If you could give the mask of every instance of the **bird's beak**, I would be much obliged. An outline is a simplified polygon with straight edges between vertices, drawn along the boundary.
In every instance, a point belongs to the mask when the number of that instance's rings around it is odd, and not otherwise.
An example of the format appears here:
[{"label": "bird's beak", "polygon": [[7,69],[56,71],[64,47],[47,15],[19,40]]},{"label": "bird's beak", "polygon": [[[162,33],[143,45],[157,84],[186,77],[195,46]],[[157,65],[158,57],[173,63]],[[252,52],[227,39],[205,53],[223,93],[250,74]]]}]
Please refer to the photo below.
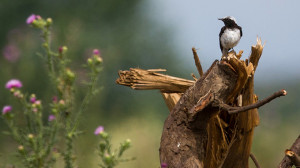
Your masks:
[{"label": "bird's beak", "polygon": [[222,22],[224,18],[218,18],[218,20],[222,20]]}]

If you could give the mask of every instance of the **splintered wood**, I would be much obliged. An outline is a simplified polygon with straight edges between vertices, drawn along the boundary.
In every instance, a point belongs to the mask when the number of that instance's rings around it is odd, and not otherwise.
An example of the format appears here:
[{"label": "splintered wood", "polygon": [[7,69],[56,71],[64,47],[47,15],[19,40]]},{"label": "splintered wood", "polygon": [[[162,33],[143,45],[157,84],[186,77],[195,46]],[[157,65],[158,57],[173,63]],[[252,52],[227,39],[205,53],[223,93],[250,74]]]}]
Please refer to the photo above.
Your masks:
[{"label": "splintered wood", "polygon": [[162,74],[157,72],[163,72],[167,70],[161,69],[153,69],[145,70],[137,68],[130,68],[130,70],[128,71],[119,71],[119,79],[116,80],[116,83],[122,85],[128,86],[132,88],[132,89],[141,90],[146,90],[157,89],[161,90],[162,93],[182,93],[196,82],[194,81],[185,79],[171,76]]}]

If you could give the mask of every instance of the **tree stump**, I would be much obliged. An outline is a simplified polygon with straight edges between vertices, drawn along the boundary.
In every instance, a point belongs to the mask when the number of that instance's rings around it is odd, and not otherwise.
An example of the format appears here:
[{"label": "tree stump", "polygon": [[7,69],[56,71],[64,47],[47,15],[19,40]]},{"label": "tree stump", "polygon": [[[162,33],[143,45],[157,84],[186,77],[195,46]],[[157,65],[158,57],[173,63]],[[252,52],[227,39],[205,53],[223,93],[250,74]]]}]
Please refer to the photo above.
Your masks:
[{"label": "tree stump", "polygon": [[119,71],[119,78],[116,82],[121,85],[129,86],[134,89],[159,89],[170,111],[169,115],[165,121],[161,139],[160,150],[160,162],[170,168],[231,168],[236,167],[241,168],[247,168],[250,154],[254,128],[259,124],[259,118],[257,108],[274,99],[287,93],[283,90],[278,92],[266,99],[262,101],[257,102],[257,98],[254,92],[254,74],[263,50],[263,46],[259,38],[256,45],[252,47],[250,58],[245,60],[240,60],[242,52],[238,54],[230,52],[228,57],[214,62],[204,75],[201,74],[202,70],[200,61],[196,59],[196,53],[193,48],[193,51],[197,68],[201,76],[198,80],[194,81],[170,76],[159,73],[163,69],[151,70],[144,70],[131,68],[130,71]]}]

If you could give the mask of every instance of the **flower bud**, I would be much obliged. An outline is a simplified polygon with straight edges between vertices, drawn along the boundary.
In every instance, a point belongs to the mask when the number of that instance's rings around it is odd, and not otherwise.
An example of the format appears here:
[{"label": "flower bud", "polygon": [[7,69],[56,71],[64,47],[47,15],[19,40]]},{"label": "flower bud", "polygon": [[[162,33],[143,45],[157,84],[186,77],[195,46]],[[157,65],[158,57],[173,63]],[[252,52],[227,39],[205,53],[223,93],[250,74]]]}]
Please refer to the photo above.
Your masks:
[{"label": "flower bud", "polygon": [[14,92],[12,92],[15,97],[21,99],[23,98],[23,94],[19,91],[21,90],[15,90],[14,88]]},{"label": "flower bud", "polygon": [[87,61],[88,65],[91,66],[93,65],[93,60],[90,58],[88,58]]},{"label": "flower bud", "polygon": [[65,71],[66,75],[67,79],[66,79],[70,84],[73,83],[74,79],[75,81],[75,75],[70,69],[66,69],[66,73]]},{"label": "flower bud", "polygon": [[95,63],[98,64],[102,63],[103,59],[99,56],[94,56]]},{"label": "flower bud", "polygon": [[58,100],[57,96],[53,96],[52,98],[52,102],[55,103],[59,102],[58,101]]},{"label": "flower bud", "polygon": [[34,137],[34,135],[32,134],[28,134],[27,138],[32,141]]},{"label": "flower bud", "polygon": [[24,154],[24,146],[23,145],[19,145],[18,147],[18,151],[22,154]]},{"label": "flower bud", "polygon": [[[38,111],[39,110],[35,107],[33,107],[32,110],[32,112],[37,113]],[[34,104],[33,103],[33,105],[34,105]]]},{"label": "flower bud", "polygon": [[18,150],[20,151],[24,151],[24,146],[20,145],[19,147],[18,145]]},{"label": "flower bud", "polygon": [[130,139],[126,139],[124,143],[123,144],[124,147],[129,148],[131,144],[131,140]]},{"label": "flower bud", "polygon": [[41,107],[41,100],[36,100],[35,103],[37,107]]},{"label": "flower bud", "polygon": [[41,45],[45,48],[48,48],[48,44],[49,43],[45,42]]},{"label": "flower bud", "polygon": [[61,99],[59,102],[60,105],[65,105],[65,101]]},{"label": "flower bud", "polygon": [[58,112],[58,110],[54,108],[51,110],[53,114],[57,114]]},{"label": "flower bud", "polygon": [[104,162],[108,165],[110,165],[112,163],[113,159],[113,157],[108,154],[105,154],[104,158]]},{"label": "flower bud", "polygon": [[52,22],[52,18],[47,18],[46,22],[47,26],[50,26],[51,25],[53,21]]},{"label": "flower bud", "polygon": [[66,46],[62,46],[60,47],[59,48],[59,53],[64,54],[67,52],[68,48]]},{"label": "flower bud", "polygon": [[102,131],[99,135],[104,139],[107,139],[108,137],[108,133],[107,133],[103,131],[103,133]]}]

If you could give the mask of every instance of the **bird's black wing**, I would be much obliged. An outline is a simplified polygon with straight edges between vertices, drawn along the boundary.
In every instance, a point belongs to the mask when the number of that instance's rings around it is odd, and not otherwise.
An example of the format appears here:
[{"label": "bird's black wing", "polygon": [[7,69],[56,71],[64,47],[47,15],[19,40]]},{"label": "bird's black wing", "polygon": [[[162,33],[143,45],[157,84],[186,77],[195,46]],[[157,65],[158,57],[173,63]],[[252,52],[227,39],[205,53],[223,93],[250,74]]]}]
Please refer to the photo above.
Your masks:
[{"label": "bird's black wing", "polygon": [[223,52],[223,47],[221,43],[221,37],[224,32],[226,28],[227,27],[223,26],[219,34],[219,41],[221,52]]},{"label": "bird's black wing", "polygon": [[238,28],[240,31],[240,37],[242,37],[243,33],[242,34],[242,29],[239,25]]}]

